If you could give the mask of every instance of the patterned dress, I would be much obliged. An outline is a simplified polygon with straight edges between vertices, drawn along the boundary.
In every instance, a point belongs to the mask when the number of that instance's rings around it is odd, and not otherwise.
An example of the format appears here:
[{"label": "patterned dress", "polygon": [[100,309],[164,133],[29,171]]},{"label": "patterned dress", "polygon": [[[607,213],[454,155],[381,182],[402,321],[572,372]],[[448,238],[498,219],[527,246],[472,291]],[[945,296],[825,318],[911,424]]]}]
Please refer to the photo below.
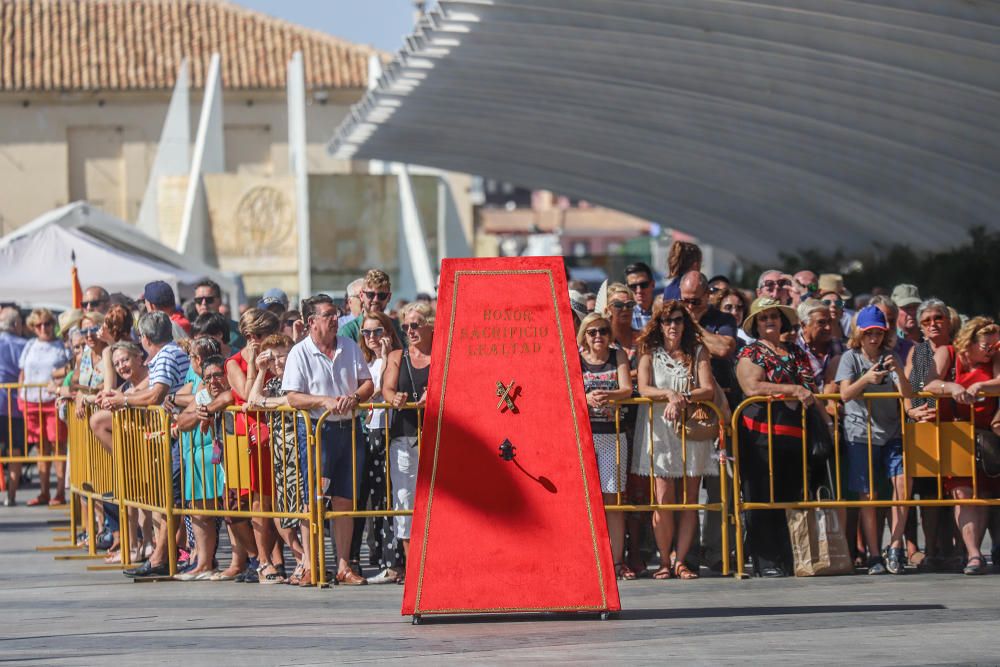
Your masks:
[{"label": "patterned dress", "polygon": [[[658,403],[653,406],[652,428],[653,476],[668,478],[711,476],[719,474],[718,459],[714,440],[686,440],[686,452],[683,448],[679,425],[666,422],[663,415],[664,405]],[[653,380],[656,387],[686,393],[697,387],[697,379],[688,363],[672,358],[662,347],[653,350],[652,359]],[[647,478],[650,474],[649,406],[641,406],[637,424],[631,472]],[[695,359],[701,350],[700,345],[695,351]]]}]

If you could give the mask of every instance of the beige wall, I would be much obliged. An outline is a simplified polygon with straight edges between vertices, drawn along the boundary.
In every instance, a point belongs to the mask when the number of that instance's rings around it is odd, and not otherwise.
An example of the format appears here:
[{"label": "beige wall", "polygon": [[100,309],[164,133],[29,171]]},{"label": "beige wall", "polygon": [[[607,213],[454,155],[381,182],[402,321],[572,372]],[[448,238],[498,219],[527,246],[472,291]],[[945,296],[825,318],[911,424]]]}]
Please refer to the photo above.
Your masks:
[{"label": "beige wall", "polygon": [[[0,93],[0,235],[5,234],[49,210],[83,196],[129,222],[135,222],[169,101],[169,94],[71,94],[20,95]],[[227,168],[252,175],[281,176],[288,173],[287,142],[287,105],[283,92],[234,92],[225,94],[224,118],[227,146]],[[332,95],[329,104],[307,104],[308,169],[310,173],[344,173],[351,165],[328,158],[325,145],[353,102],[361,96],[359,92]],[[190,117],[192,142],[196,133],[201,101],[200,94],[192,94]]]}]

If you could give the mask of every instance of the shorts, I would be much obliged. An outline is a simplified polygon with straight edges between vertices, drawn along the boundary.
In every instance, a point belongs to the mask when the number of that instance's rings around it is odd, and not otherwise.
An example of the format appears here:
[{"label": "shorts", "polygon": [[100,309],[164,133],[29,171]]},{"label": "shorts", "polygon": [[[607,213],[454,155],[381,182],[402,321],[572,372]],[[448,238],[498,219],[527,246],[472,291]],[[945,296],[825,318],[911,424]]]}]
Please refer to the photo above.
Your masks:
[{"label": "shorts", "polygon": [[[57,418],[55,401],[46,403],[35,403],[25,402],[23,406],[23,413],[27,428],[27,443],[38,443],[43,442],[47,444],[65,442],[67,438],[67,429],[66,424]],[[41,432],[44,425],[44,434]]]},{"label": "shorts", "polygon": [[[881,480],[889,479],[903,475],[903,454],[902,439],[894,438],[880,446],[872,445],[872,469],[875,476],[874,487],[877,491]],[[849,442],[846,448],[848,485],[848,490],[857,493],[867,493],[869,489],[868,466],[868,443]]]},{"label": "shorts", "polygon": [[25,423],[23,417],[10,417],[4,418],[0,415],[0,457],[15,456],[24,456],[25,452]]},{"label": "shorts", "polygon": [[[322,476],[330,481],[326,490],[322,491],[322,495],[353,499],[355,495],[354,491],[360,487],[366,452],[365,439],[358,420],[353,419],[338,421],[325,420],[320,429],[321,453],[321,466]],[[352,449],[352,423],[356,428],[356,439]],[[352,457],[355,463],[352,469]]]}]

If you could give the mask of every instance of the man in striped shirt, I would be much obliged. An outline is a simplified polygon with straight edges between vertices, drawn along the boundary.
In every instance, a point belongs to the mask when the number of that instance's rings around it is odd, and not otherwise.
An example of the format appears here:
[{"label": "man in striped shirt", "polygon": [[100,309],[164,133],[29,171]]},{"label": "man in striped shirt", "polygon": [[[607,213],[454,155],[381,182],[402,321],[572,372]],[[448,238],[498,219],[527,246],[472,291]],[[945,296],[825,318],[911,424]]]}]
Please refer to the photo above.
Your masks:
[{"label": "man in striped shirt", "polygon": [[[140,319],[138,325],[142,345],[149,357],[147,364],[149,368],[148,388],[123,397],[123,407],[160,406],[183,386],[190,362],[186,353],[174,342],[170,317],[162,311],[146,313]],[[148,561],[139,567],[123,572],[127,577],[138,578],[168,577],[169,573],[167,530],[175,530],[175,526],[168,526],[165,515],[155,514],[156,527],[154,552]],[[175,471],[175,482],[179,482],[179,471]]]}]

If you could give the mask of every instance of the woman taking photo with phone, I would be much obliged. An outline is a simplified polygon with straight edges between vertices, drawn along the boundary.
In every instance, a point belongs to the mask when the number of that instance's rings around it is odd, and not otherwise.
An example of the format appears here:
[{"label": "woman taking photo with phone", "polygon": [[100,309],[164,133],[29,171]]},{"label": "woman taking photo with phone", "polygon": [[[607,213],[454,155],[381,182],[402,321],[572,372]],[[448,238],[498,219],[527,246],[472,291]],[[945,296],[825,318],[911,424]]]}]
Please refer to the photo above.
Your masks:
[{"label": "woman taking photo with phone", "polygon": [[[894,501],[909,499],[910,490],[904,483],[901,413],[899,402],[890,400],[865,400],[865,394],[899,392],[906,398],[912,398],[913,390],[903,370],[903,362],[892,350],[894,341],[884,314],[877,306],[871,305],[861,310],[857,315],[848,344],[848,350],[842,355],[835,379],[844,403],[843,425],[847,440],[846,449],[848,488],[862,500],[876,500],[875,491],[883,480],[891,480]],[[903,539],[908,507],[895,505],[891,511],[891,535],[887,563],[882,560],[876,507],[860,508],[861,525],[869,556],[867,565],[869,574],[903,574],[905,562]]]}]

